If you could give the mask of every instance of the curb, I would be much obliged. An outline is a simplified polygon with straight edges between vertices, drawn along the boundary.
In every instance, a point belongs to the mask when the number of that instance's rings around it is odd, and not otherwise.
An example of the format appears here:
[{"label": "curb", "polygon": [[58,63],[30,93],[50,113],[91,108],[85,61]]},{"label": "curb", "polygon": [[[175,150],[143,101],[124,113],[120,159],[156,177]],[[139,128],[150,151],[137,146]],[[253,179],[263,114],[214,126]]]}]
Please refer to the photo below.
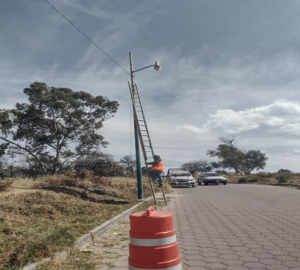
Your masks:
[{"label": "curb", "polygon": [[[92,243],[95,238],[98,238],[108,231],[110,229],[115,226],[116,226],[121,223],[124,219],[130,215],[132,211],[138,207],[144,202],[154,198],[151,196],[142,201],[135,205],[118,215],[109,220],[108,220],[99,226],[91,230],[90,231],[89,233],[84,235],[78,239],[75,243],[75,248],[81,250],[85,248],[87,246]],[[54,258],[64,260],[68,257],[69,251],[62,251],[64,252],[59,252],[55,254]],[[19,269],[20,270],[36,270],[40,262],[36,262]],[[51,258],[46,258],[41,261],[46,261],[51,260]]]},{"label": "curb", "polygon": [[111,219],[105,222],[99,226],[92,230],[90,230],[90,233],[86,234],[78,239],[75,243],[75,248],[82,250],[83,249],[87,246],[92,243],[95,238],[98,238],[111,228],[121,223],[124,219],[130,215],[133,210],[139,206],[144,202],[149,200],[153,197],[150,197],[137,204]]}]

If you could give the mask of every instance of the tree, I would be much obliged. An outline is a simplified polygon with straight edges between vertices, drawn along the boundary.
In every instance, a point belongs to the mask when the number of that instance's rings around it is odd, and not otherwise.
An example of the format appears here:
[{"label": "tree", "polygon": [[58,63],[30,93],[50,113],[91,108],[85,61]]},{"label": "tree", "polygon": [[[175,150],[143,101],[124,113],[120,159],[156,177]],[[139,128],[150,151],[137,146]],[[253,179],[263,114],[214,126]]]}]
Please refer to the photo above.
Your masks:
[{"label": "tree", "polygon": [[93,96],[85,92],[75,92],[68,88],[64,88],[48,87],[45,83],[39,82],[34,82],[29,88],[25,88],[24,92],[28,97],[29,103],[17,103],[14,109],[10,110],[4,109],[0,110],[0,139],[9,145],[8,151],[10,155],[22,154],[26,153],[32,157],[38,165],[43,174],[56,174],[61,166],[66,162],[79,156],[86,156],[97,147],[101,146],[105,147],[107,144],[102,135],[96,132],[103,127],[103,122],[113,116],[118,107],[118,103],[101,96]]},{"label": "tree", "polygon": [[112,155],[107,154],[95,151],[89,155],[85,157],[81,157],[76,160],[73,165],[76,171],[80,171],[87,170],[92,171],[94,175],[103,176],[123,176],[124,174],[124,170],[123,166],[113,159]]},{"label": "tree", "polygon": [[242,170],[244,174],[249,175],[253,170],[257,170],[262,169],[265,167],[267,158],[265,153],[260,152],[262,151],[256,150],[250,150],[246,152],[244,152],[244,155],[242,159],[243,168]]},{"label": "tree", "polygon": [[9,144],[8,143],[4,143],[0,145],[0,177],[3,179],[4,177],[4,164],[2,159],[1,158],[1,157],[5,155],[5,152]]},{"label": "tree", "polygon": [[135,176],[136,172],[136,160],[133,160],[131,156],[127,155],[120,159],[120,164],[123,166],[124,170],[124,176],[129,177]]},{"label": "tree", "polygon": [[230,169],[234,169],[236,174],[244,174],[249,175],[253,170],[257,170],[262,169],[266,166],[267,155],[258,150],[243,151],[235,147],[236,141],[234,137],[228,139],[224,138],[219,138],[223,143],[218,146],[216,150],[208,150],[206,154],[212,157],[216,157],[220,160],[217,162],[212,162],[213,167],[217,168]]},{"label": "tree", "polygon": [[194,173],[201,172],[210,171],[211,169],[211,168],[210,164],[206,161],[202,161],[198,160],[200,161],[193,161],[186,163],[185,163],[180,167],[187,170],[192,174],[196,174]]},{"label": "tree", "polygon": [[280,171],[279,169],[277,173],[292,173],[290,170],[286,169],[280,169]]},{"label": "tree", "polygon": [[9,145],[9,143],[2,143],[4,144],[0,144],[0,158],[6,154],[6,151]]}]

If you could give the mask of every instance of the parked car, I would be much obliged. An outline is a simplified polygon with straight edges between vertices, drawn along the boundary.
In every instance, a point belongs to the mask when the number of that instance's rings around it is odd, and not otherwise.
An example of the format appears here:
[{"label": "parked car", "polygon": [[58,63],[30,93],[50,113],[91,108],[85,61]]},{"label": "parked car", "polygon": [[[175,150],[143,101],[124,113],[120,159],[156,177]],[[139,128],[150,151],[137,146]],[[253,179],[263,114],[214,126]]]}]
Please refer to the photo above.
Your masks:
[{"label": "parked car", "polygon": [[187,171],[170,171],[168,176],[167,177],[169,184],[173,187],[179,187],[184,186],[191,187],[196,187],[196,182],[193,176]]},{"label": "parked car", "polygon": [[219,185],[217,184],[221,183],[226,186],[227,182],[227,179],[223,176],[217,173],[211,172],[207,172],[203,173],[200,173],[198,176],[197,181],[200,186],[202,183],[206,185],[211,184]]},{"label": "parked car", "polygon": [[184,169],[180,168],[176,167],[178,168],[169,168],[167,172],[167,176],[166,174],[167,178],[170,174],[171,173],[177,171],[186,171]]}]

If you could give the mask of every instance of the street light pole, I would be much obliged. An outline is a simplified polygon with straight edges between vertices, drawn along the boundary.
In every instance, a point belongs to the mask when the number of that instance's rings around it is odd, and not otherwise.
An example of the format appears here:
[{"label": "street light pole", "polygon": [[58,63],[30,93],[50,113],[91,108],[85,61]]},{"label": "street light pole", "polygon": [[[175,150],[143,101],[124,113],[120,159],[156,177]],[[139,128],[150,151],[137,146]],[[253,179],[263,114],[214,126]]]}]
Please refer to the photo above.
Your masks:
[{"label": "street light pole", "polygon": [[[143,192],[142,175],[140,157],[140,151],[139,147],[140,147],[139,143],[138,126],[138,122],[137,124],[136,120],[134,116],[134,135],[135,141],[136,161],[137,181],[138,195],[138,199],[141,200],[143,199]],[[143,68],[134,71],[133,68],[132,54],[130,51],[129,55],[130,61],[130,66],[131,84],[131,88],[133,99],[134,101],[135,99],[136,90],[135,86],[136,87],[134,79],[134,73],[147,68],[152,67],[157,71],[161,69],[161,67],[157,61],[154,65],[147,66]],[[133,111],[134,113],[134,108]]]},{"label": "street light pole", "polygon": [[[137,178],[138,198],[140,200],[144,199],[143,198],[143,193],[142,176],[140,158],[139,139],[138,133],[136,120],[134,116],[134,134],[135,142],[136,160],[136,164]],[[132,93],[133,97],[133,101],[135,98],[135,91],[136,93],[135,87],[134,76],[133,65],[132,56],[131,52],[129,53],[130,59],[130,64],[131,84]]]}]

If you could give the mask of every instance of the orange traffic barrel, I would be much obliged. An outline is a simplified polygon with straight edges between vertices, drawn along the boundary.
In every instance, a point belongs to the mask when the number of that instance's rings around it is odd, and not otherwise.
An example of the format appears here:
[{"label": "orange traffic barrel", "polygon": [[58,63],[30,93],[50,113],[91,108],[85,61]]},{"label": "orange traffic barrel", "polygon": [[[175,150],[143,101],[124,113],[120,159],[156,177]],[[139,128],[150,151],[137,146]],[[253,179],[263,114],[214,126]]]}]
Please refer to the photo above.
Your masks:
[{"label": "orange traffic barrel", "polygon": [[129,256],[129,269],[132,270],[166,269],[171,270],[182,270],[181,257],[180,259],[178,244],[173,223],[173,217],[172,213],[163,211],[155,211],[154,207],[149,207],[146,212],[138,212],[130,215],[130,233]]}]

